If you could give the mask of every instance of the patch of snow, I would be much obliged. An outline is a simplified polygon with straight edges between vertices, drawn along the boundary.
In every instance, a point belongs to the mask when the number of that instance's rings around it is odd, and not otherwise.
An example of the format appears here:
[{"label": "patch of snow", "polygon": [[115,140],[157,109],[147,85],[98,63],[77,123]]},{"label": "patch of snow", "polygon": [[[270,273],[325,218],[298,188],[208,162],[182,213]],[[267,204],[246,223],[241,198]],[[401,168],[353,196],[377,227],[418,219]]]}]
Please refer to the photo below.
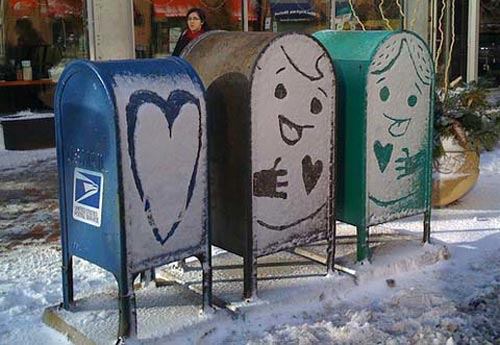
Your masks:
[{"label": "patch of snow", "polygon": [[49,149],[33,150],[19,151],[15,151],[0,149],[0,173],[15,171],[19,171],[27,169],[31,169],[41,162],[49,160],[55,160],[56,154],[55,148],[47,148]]},{"label": "patch of snow", "polygon": [[24,111],[14,114],[0,117],[0,122],[4,122],[22,120],[27,120],[53,118],[54,114],[50,112],[40,113],[34,113],[30,111]]}]

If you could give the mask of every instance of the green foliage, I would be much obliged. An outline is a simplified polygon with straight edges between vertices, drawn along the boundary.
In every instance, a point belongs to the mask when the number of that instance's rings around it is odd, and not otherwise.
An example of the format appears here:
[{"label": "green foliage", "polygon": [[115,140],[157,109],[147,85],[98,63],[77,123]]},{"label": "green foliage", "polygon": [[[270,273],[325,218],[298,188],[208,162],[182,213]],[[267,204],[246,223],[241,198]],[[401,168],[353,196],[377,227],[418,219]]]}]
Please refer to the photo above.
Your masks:
[{"label": "green foliage", "polygon": [[467,84],[462,88],[450,91],[446,97],[436,96],[435,101],[434,124],[434,148],[433,153],[435,158],[442,156],[444,153],[441,142],[441,138],[452,137],[460,144],[466,148],[471,149],[476,149],[480,152],[493,150],[500,139],[500,107],[496,104],[492,104],[487,101],[488,92],[486,88],[479,87],[475,84]]}]

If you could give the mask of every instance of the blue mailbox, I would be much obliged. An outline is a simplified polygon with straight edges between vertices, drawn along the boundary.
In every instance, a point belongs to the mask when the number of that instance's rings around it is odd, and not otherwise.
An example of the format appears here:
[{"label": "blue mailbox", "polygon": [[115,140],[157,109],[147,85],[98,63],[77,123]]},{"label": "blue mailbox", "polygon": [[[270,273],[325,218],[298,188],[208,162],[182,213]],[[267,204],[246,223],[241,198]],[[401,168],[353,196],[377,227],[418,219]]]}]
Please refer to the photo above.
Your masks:
[{"label": "blue mailbox", "polygon": [[55,112],[60,191],[61,231],[63,254],[63,307],[68,310],[73,302],[72,257],[78,256],[111,272],[118,282],[120,320],[118,336],[135,336],[137,332],[135,298],[133,283],[138,274],[161,265],[195,255],[203,265],[203,306],[210,304],[211,286],[210,248],[208,231],[206,110],[203,85],[193,68],[181,58],[100,62],[78,61],[69,64],[57,86]]}]

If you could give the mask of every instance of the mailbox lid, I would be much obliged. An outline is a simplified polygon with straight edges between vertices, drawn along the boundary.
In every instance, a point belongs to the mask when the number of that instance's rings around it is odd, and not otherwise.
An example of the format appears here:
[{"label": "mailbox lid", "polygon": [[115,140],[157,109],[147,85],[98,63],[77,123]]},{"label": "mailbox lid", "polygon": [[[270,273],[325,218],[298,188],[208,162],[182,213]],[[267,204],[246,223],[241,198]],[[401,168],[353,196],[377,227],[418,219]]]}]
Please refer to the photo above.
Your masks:
[{"label": "mailbox lid", "polygon": [[244,256],[252,238],[251,219],[251,175],[250,154],[251,150],[250,125],[250,92],[253,67],[260,53],[279,34],[273,33],[211,31],[190,42],[182,52],[182,57],[195,67],[205,85],[207,94],[207,106],[210,117],[209,139],[211,143],[210,158],[210,195],[212,244]]},{"label": "mailbox lid", "polygon": [[181,58],[173,57],[165,59],[130,60],[98,63],[99,70],[107,76],[116,106],[120,163],[123,188],[123,207],[127,265],[130,272],[138,272],[146,268],[170,262],[188,256],[204,253],[208,244],[207,214],[206,109],[203,84],[192,67]]},{"label": "mailbox lid", "polygon": [[60,79],[56,93],[55,113],[61,208],[61,215],[63,250],[68,250],[70,254],[78,256],[96,264],[116,274],[120,271],[121,259],[121,240],[120,197],[116,131],[116,112],[110,91],[93,63],[85,61],[75,61],[68,65]]},{"label": "mailbox lid", "polygon": [[326,237],[329,224],[329,211],[334,203],[333,195],[335,187],[333,179],[335,162],[336,82],[334,67],[323,46],[314,38],[306,34],[288,33],[275,37],[259,55],[254,67],[251,80],[251,107],[252,215],[255,248],[259,256]]},{"label": "mailbox lid", "polygon": [[338,93],[338,99],[337,134],[336,138],[337,154],[336,218],[342,221],[359,226],[364,226],[366,222],[366,190],[367,186],[366,165],[366,97],[367,93],[366,86],[367,75],[373,54],[381,41],[392,33],[385,31],[357,32],[348,32],[328,30],[322,30],[313,34],[326,48],[334,65],[337,77]]},{"label": "mailbox lid", "polygon": [[434,76],[433,64],[430,52],[424,41],[413,32],[394,32],[381,41],[375,52],[369,68],[367,82],[367,144],[366,148],[368,183],[367,193],[368,198],[367,223],[371,225],[425,212],[430,206],[432,158],[432,143]]},{"label": "mailbox lid", "polygon": [[[57,109],[59,163],[64,171],[62,180],[64,220],[69,233],[65,236],[71,254],[82,257],[118,275],[126,270],[132,273],[186,256],[205,252],[208,241],[206,201],[206,116],[203,85],[191,66],[177,57],[168,59],[134,60],[99,62],[77,61],[68,66],[59,83]],[[87,184],[97,184],[102,192],[99,198],[99,222],[85,222],[73,216],[75,176],[88,179]],[[165,214],[173,212],[168,208],[172,202],[182,203],[175,215],[175,234],[168,242],[165,235],[160,242],[153,229],[161,227],[158,207],[166,207]],[[179,151],[194,151],[189,173],[183,174],[183,157],[174,158],[176,151],[167,157],[157,157],[157,153],[173,147],[161,141],[166,138],[176,140]],[[157,191],[170,195],[177,182],[167,179],[173,172],[185,182],[184,198],[164,197],[165,203],[154,201]],[[143,167],[147,162],[156,164],[153,168],[158,183],[154,186],[144,180]],[[137,96],[135,106],[138,132],[133,130],[127,108],[133,108],[132,95]],[[153,117],[158,125],[143,127]],[[137,145],[137,135],[142,138]],[[133,150],[139,146],[140,153]]]},{"label": "mailbox lid", "polygon": [[344,61],[364,61],[371,62],[374,53],[381,41],[382,41],[388,36],[392,35],[392,31],[347,31],[321,30],[313,34],[326,48],[335,65],[340,64]]},{"label": "mailbox lid", "polygon": [[[433,88],[434,72],[428,48],[418,36],[409,32],[337,32],[326,30],[314,34],[327,48],[336,68],[339,82],[338,160],[337,219],[359,226],[368,226],[414,214],[422,213],[430,203],[431,140],[433,104]],[[402,84],[410,81],[407,76],[408,72],[415,71],[415,68],[399,69],[398,86],[394,86],[391,99],[386,97],[384,73],[394,68],[393,64],[401,55],[402,42],[412,42],[411,55],[426,62],[418,66],[430,79],[426,81],[425,97],[428,107],[420,112],[418,118],[421,125],[413,134],[418,133],[421,139],[397,137],[392,136],[389,131],[390,124],[383,128],[384,122],[404,120],[402,115],[385,117],[379,113],[389,113],[381,107],[375,105],[377,98],[385,97],[384,105],[396,100],[404,106],[410,96],[403,95],[405,89]],[[417,175],[411,173],[398,179],[399,174],[387,175],[388,170],[401,172],[407,167],[417,165],[423,168]],[[409,147],[419,154],[409,152],[409,157],[400,156],[405,142],[421,142]],[[414,197],[404,198],[404,194],[409,190]],[[401,170],[395,170],[395,164],[401,164]],[[386,199],[387,194],[396,195]],[[388,137],[396,139],[389,142]],[[411,163],[418,160],[419,164]]]},{"label": "mailbox lid", "polygon": [[181,56],[193,66],[194,66],[208,91],[210,86],[215,80],[220,78],[225,75],[237,74],[244,76],[248,81],[251,77],[252,69],[258,54],[279,34],[272,32],[241,32],[214,30],[206,33],[194,40],[190,42],[182,52]]}]

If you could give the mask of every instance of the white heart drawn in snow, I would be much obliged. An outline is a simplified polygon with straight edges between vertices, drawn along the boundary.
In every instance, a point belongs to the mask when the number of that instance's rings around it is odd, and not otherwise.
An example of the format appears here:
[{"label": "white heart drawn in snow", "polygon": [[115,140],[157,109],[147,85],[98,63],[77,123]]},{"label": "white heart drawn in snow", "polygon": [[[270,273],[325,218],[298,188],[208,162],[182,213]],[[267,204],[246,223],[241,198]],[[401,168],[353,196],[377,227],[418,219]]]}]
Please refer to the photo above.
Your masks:
[{"label": "white heart drawn in snow", "polygon": [[[131,95],[126,110],[127,125],[128,151],[131,161],[131,165],[134,181],[144,207],[150,226],[152,226],[155,239],[163,245],[168,239],[174,235],[175,231],[181,222],[184,214],[190,203],[194,190],[201,148],[201,109],[199,99],[190,93],[184,90],[175,90],[171,92],[167,100],[163,98],[156,93],[148,90],[138,90]],[[186,201],[176,219],[172,224],[169,229],[160,229],[157,225],[152,211],[152,207],[147,195],[145,196],[142,182],[139,173],[140,168],[137,163],[136,157],[135,136],[139,108],[146,104],[152,104],[158,107],[165,117],[168,127],[169,138],[172,137],[173,126],[180,113],[182,107],[188,104],[192,104],[196,106],[198,110],[198,127],[195,132],[198,136],[198,146],[196,150],[196,156],[191,173],[187,190]],[[172,181],[173,184],[179,181]],[[166,235],[162,235],[166,230]]]}]

